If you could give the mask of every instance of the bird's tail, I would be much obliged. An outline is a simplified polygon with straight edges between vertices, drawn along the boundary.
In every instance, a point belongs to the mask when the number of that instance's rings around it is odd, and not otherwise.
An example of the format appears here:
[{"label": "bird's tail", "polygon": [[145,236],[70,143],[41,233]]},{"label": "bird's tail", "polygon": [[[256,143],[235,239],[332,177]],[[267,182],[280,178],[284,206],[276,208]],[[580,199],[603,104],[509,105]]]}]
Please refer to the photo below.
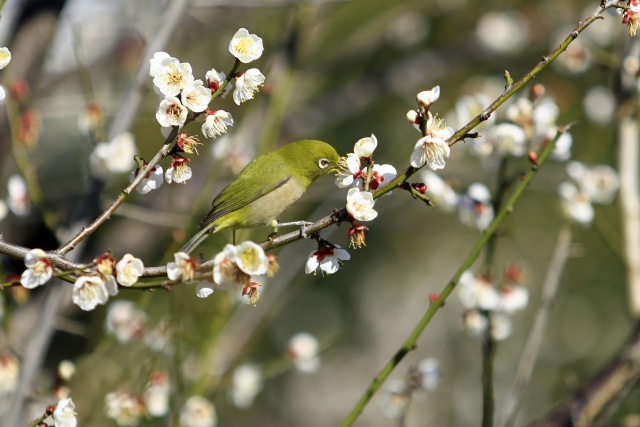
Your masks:
[{"label": "bird's tail", "polygon": [[213,230],[211,227],[205,227],[193,236],[179,251],[182,252],[191,253],[202,241],[206,239]]}]

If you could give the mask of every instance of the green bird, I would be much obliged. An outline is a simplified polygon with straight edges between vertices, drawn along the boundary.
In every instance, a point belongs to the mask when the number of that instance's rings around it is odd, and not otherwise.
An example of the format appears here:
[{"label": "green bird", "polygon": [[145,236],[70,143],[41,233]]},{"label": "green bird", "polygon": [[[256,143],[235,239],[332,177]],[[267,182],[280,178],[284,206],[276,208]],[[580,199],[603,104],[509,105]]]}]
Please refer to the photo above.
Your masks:
[{"label": "green bird", "polygon": [[301,140],[270,151],[251,161],[238,175],[212,202],[212,208],[198,227],[200,231],[184,245],[181,251],[189,253],[210,234],[227,228],[236,229],[257,227],[276,224],[280,215],[305,193],[309,186],[319,178],[336,170],[340,157],[334,148],[325,142],[314,140]]}]

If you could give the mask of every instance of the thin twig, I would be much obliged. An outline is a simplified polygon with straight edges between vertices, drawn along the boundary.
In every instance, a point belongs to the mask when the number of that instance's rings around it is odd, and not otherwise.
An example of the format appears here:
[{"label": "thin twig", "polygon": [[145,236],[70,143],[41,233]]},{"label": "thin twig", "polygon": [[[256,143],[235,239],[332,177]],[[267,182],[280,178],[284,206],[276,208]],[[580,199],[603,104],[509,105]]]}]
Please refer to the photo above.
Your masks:
[{"label": "thin twig", "polygon": [[559,231],[556,244],[542,288],[542,297],[528,338],[523,351],[511,391],[507,395],[507,399],[502,412],[503,426],[508,427],[514,425],[519,410],[521,406],[526,388],[529,383],[533,370],[544,336],[548,319],[564,267],[569,256],[572,234],[571,225],[565,224]]}]

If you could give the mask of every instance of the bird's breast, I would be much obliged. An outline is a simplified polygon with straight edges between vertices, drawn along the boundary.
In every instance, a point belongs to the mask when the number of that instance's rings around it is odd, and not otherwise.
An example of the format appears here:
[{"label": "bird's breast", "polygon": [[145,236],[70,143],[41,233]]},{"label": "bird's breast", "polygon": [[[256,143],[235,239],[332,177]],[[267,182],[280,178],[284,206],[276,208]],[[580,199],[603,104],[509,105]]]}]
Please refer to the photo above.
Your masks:
[{"label": "bird's breast", "polygon": [[289,179],[285,184],[259,198],[247,206],[247,222],[246,227],[251,227],[267,225],[274,220],[278,220],[281,214],[305,193],[306,187],[298,182],[294,179]]}]

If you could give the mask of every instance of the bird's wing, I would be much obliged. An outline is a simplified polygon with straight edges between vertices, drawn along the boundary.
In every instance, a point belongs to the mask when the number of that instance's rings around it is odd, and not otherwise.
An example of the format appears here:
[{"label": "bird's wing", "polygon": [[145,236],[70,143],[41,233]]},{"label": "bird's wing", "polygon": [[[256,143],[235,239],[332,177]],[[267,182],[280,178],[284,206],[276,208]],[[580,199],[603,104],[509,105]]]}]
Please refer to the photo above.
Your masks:
[{"label": "bird's wing", "polygon": [[211,210],[199,226],[200,230],[217,219],[229,213],[239,209],[282,186],[292,178],[288,176],[269,184],[254,180],[246,181],[236,179],[217,196],[212,203],[213,206]]}]

